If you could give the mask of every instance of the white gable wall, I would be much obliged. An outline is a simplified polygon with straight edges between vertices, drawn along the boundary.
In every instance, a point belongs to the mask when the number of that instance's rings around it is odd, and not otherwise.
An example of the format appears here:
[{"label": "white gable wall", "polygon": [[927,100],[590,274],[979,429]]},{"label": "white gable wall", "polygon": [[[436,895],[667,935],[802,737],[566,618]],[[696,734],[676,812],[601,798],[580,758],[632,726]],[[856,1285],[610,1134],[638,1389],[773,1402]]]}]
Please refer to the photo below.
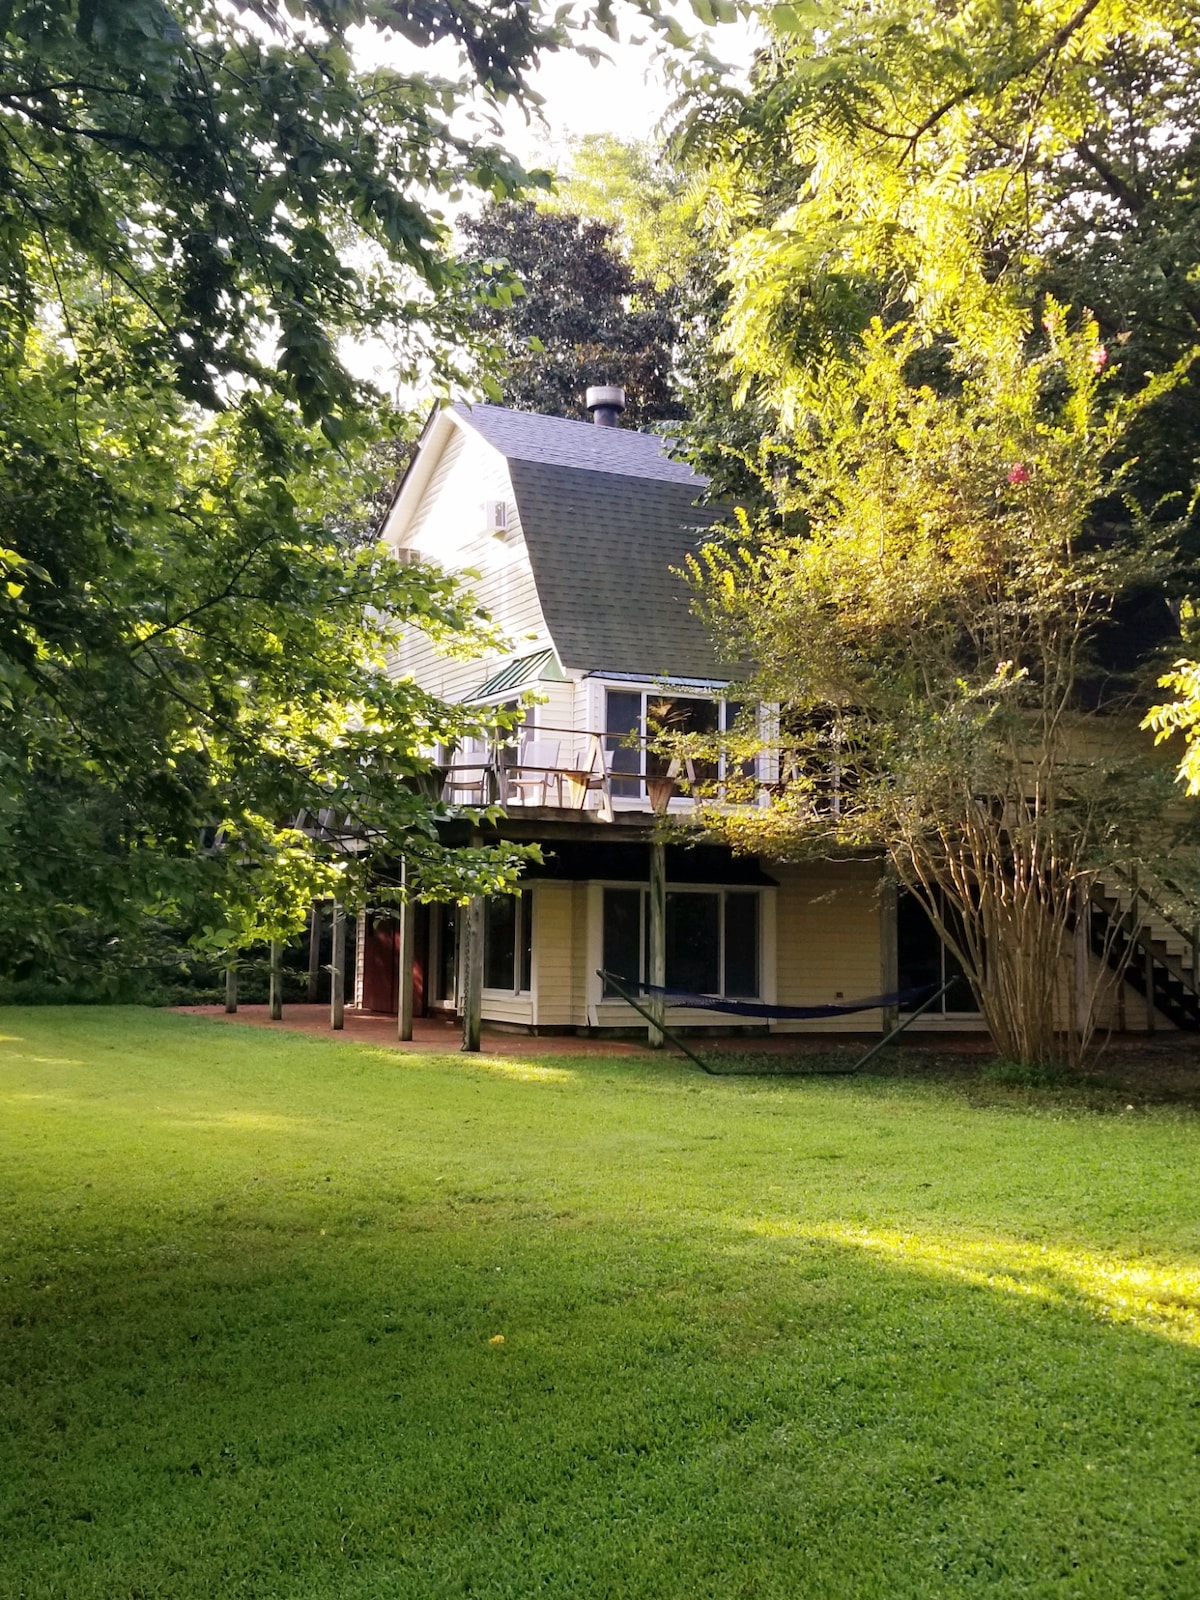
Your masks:
[{"label": "white gable wall", "polygon": [[[383,533],[394,548],[411,549],[450,572],[473,571],[475,575],[464,580],[477,602],[504,632],[510,644],[504,653],[464,662],[439,654],[420,630],[412,629],[390,659],[393,676],[410,676],[443,699],[456,700],[465,697],[510,656],[526,654],[550,643],[515,506],[515,498],[505,458],[473,432],[447,419],[440,425],[445,441],[417,502],[400,525],[398,504]],[[505,502],[515,525],[503,540],[485,531],[484,506],[491,499]],[[425,448],[436,447],[436,434],[431,436]]]}]

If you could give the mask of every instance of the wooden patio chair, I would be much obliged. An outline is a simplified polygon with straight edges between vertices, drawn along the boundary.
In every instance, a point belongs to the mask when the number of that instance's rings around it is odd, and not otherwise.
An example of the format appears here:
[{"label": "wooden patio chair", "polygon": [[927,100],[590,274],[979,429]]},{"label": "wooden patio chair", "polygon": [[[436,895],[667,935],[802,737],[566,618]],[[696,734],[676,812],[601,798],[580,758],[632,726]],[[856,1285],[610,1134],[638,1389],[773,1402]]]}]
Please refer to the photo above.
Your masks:
[{"label": "wooden patio chair", "polygon": [[560,741],[522,739],[518,761],[507,769],[506,780],[510,800],[517,804],[543,806],[547,804],[547,794],[552,781],[559,777],[558,765]]}]

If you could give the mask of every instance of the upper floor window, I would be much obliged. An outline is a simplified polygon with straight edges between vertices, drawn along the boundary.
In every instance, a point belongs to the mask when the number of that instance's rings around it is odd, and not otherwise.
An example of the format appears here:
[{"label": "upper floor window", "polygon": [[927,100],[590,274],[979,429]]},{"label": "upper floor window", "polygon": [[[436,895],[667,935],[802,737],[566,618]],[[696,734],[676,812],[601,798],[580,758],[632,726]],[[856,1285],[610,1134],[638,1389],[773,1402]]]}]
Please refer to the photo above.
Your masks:
[{"label": "upper floor window", "polygon": [[[714,736],[732,731],[745,708],[740,702],[683,695],[669,695],[650,690],[606,690],[605,745],[610,765],[613,797],[643,798],[645,778],[664,776],[670,763],[662,754],[646,745],[663,734]],[[697,783],[713,783],[724,776],[724,757],[717,760],[696,760],[692,766]],[[754,776],[754,759],[740,764],[743,776]]]}]

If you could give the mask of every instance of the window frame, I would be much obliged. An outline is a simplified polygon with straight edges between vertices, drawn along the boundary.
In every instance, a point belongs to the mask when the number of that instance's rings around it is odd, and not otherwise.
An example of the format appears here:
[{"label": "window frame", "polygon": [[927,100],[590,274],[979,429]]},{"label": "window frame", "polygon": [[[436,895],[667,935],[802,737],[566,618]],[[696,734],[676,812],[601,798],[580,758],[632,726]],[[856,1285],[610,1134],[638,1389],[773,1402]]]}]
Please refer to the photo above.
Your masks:
[{"label": "window frame", "polygon": [[[960,988],[941,994],[937,1000],[924,1014],[931,1020],[978,1021],[982,1017],[979,1008],[973,1004],[969,1006],[947,1004],[951,993],[970,991],[958,960],[940,935],[917,897],[902,889],[896,899],[896,927],[897,981],[900,982],[900,969],[905,959],[901,947],[901,906],[906,898],[920,913],[924,920],[930,944],[936,943],[937,959],[936,983],[939,987],[947,982],[949,965],[959,970],[951,976],[958,976]],[[919,1001],[898,1007],[900,1017],[911,1016],[918,1007]]]},{"label": "window frame", "polygon": [[[613,765],[609,773],[614,804],[643,805],[648,802],[647,777],[655,775],[648,772],[647,728],[648,705],[652,700],[705,702],[717,707],[717,736],[728,733],[746,706],[745,700],[733,698],[724,691],[735,686],[726,684],[718,691],[696,685],[668,683],[661,687],[645,683],[600,679],[601,701],[598,722],[602,727],[602,746],[605,752],[620,751],[637,755],[637,768],[622,772]],[[609,730],[609,697],[616,694],[640,697],[636,732],[639,742],[636,752],[622,742],[633,730]],[[729,759],[722,750],[717,761],[716,783],[723,783],[729,772]],[[753,765],[753,782],[763,782],[762,751],[748,759]],[[692,804],[692,796],[681,795],[674,798],[686,805]],[[617,785],[637,783],[636,793]]]},{"label": "window frame", "polygon": [[[719,988],[707,992],[717,998],[760,1003],[764,1002],[766,947],[766,932],[764,922],[766,898],[761,888],[750,885],[683,884],[668,886],[667,896],[690,895],[715,896],[718,900],[718,937],[717,964]],[[755,947],[755,993],[730,995],[727,985],[727,905],[730,895],[751,897],[754,903]],[[648,884],[629,881],[605,880],[598,885],[601,892],[600,923],[600,944],[601,966],[606,965],[604,954],[604,896],[609,890],[632,891],[639,893],[638,970],[637,983],[648,982],[649,904]],[[602,981],[599,999],[608,1002],[623,998]]]},{"label": "window frame", "polygon": [[486,975],[488,955],[487,901],[509,899],[515,901],[513,940],[513,987],[482,984],[482,994],[489,997],[511,999],[515,998],[532,999],[534,988],[532,953],[536,921],[533,887],[527,884],[514,896],[485,896],[483,970]]}]

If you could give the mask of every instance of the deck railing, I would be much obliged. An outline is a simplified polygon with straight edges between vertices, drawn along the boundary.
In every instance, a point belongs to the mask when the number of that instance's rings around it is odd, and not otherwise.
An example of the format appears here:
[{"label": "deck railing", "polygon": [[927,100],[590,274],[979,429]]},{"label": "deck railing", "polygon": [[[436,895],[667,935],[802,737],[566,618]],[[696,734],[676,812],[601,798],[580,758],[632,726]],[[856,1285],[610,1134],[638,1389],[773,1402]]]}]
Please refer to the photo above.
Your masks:
[{"label": "deck railing", "polygon": [[538,808],[591,813],[611,820],[615,800],[619,809],[662,811],[674,800],[690,806],[690,797],[680,792],[681,784],[690,789],[697,780],[697,764],[689,760],[665,760],[655,753],[653,740],[629,734],[540,726],[513,744],[501,744],[486,752],[458,752],[443,770],[442,796],[449,804],[469,806],[501,805],[507,809]]},{"label": "deck railing", "polygon": [[539,727],[534,735],[524,736],[518,744],[500,744],[485,754],[458,752],[444,770],[442,796],[449,804],[473,806],[500,805],[507,808],[532,807],[612,815],[611,752],[604,750],[605,735],[574,729]]}]

